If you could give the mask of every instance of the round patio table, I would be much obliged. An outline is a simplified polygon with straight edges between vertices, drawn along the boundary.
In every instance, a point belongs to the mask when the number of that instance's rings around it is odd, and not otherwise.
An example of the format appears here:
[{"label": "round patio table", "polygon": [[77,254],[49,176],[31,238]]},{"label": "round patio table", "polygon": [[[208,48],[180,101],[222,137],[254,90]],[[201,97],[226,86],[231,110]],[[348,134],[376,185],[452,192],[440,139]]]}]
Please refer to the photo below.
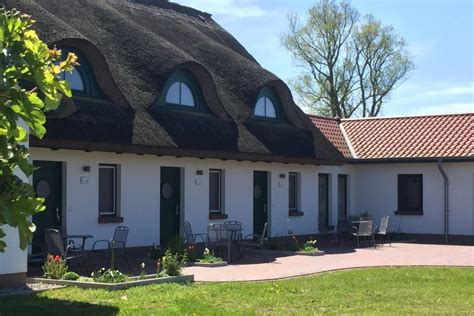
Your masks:
[{"label": "round patio table", "polygon": [[93,238],[93,236],[89,234],[75,234],[73,235],[67,235],[63,237],[67,243],[68,238],[69,239],[82,239],[82,249],[85,250],[85,243],[87,239],[92,238]]}]

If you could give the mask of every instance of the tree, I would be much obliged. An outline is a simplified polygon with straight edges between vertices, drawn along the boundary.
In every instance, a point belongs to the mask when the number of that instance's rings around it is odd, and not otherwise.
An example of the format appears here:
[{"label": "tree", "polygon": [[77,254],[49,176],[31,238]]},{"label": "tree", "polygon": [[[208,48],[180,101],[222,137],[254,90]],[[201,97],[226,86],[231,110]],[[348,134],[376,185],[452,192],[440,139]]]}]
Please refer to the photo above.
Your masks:
[{"label": "tree", "polygon": [[32,27],[35,21],[29,16],[14,9],[10,11],[1,8],[0,13],[0,71],[2,75],[0,82],[0,252],[4,252],[6,245],[4,239],[5,235],[2,225],[9,225],[18,229],[21,249],[25,249],[32,238],[35,227],[30,220],[31,216],[44,209],[43,203],[44,199],[36,197],[31,185],[23,181],[17,175],[17,171],[27,176],[32,175],[34,169],[29,160],[28,148],[23,144],[28,140],[28,132],[39,138],[43,137],[46,131],[44,125],[46,120],[44,112],[50,110],[56,109],[60,103],[62,95],[71,97],[71,92],[66,82],[59,79],[59,74],[64,71],[72,71],[78,58],[73,54],[68,54],[67,58],[61,60],[61,51],[55,48],[49,49],[47,45],[39,39]]},{"label": "tree", "polygon": [[406,78],[413,66],[405,40],[396,35],[392,26],[384,26],[372,16],[361,17],[357,10],[344,1],[323,0],[308,10],[308,19],[304,25],[296,14],[289,15],[289,31],[281,36],[282,45],[290,52],[303,71],[298,77],[290,82],[293,88],[299,96],[303,105],[311,108],[321,115],[337,117],[365,116],[377,116],[393,90],[397,88]]}]

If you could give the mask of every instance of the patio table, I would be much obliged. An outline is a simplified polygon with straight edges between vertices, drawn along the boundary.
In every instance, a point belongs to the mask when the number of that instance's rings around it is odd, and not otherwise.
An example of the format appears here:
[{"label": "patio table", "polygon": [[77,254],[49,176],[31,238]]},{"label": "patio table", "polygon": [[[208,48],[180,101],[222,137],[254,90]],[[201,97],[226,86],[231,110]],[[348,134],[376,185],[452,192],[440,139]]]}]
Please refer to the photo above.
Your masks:
[{"label": "patio table", "polygon": [[226,241],[227,243],[227,256],[228,262],[231,262],[231,250],[232,244],[236,245],[237,247],[239,246],[237,242],[240,237],[241,237],[241,233],[244,229],[243,228],[231,227],[223,227],[221,228],[214,228],[214,230],[219,230],[220,240],[222,241]]},{"label": "patio table", "polygon": [[93,236],[89,234],[75,234],[73,235],[69,235],[63,236],[63,239],[67,242],[68,239],[82,239],[82,249],[85,249],[85,243],[87,239],[92,238],[93,238]]}]

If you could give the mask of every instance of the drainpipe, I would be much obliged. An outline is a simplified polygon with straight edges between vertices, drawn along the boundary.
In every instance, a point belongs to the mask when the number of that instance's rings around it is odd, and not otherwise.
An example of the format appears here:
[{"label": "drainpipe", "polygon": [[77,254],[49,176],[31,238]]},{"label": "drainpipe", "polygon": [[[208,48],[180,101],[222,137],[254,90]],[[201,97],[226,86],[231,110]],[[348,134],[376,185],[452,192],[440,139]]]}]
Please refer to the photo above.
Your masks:
[{"label": "drainpipe", "polygon": [[442,166],[442,159],[438,159],[437,163],[438,167],[439,170],[444,180],[444,225],[445,243],[448,243],[449,229],[449,213],[448,215],[449,209],[449,181],[447,176]]}]

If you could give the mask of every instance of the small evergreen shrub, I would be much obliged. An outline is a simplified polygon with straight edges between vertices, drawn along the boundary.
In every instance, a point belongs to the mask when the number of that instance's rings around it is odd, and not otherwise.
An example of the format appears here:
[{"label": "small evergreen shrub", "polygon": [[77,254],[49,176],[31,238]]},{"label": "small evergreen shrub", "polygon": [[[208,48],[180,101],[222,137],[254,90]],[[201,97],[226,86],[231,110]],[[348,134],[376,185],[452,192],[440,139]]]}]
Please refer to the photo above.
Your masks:
[{"label": "small evergreen shrub", "polygon": [[74,272],[69,271],[71,272],[67,272],[63,275],[62,279],[65,280],[75,281],[79,279],[80,277],[80,275]]}]

